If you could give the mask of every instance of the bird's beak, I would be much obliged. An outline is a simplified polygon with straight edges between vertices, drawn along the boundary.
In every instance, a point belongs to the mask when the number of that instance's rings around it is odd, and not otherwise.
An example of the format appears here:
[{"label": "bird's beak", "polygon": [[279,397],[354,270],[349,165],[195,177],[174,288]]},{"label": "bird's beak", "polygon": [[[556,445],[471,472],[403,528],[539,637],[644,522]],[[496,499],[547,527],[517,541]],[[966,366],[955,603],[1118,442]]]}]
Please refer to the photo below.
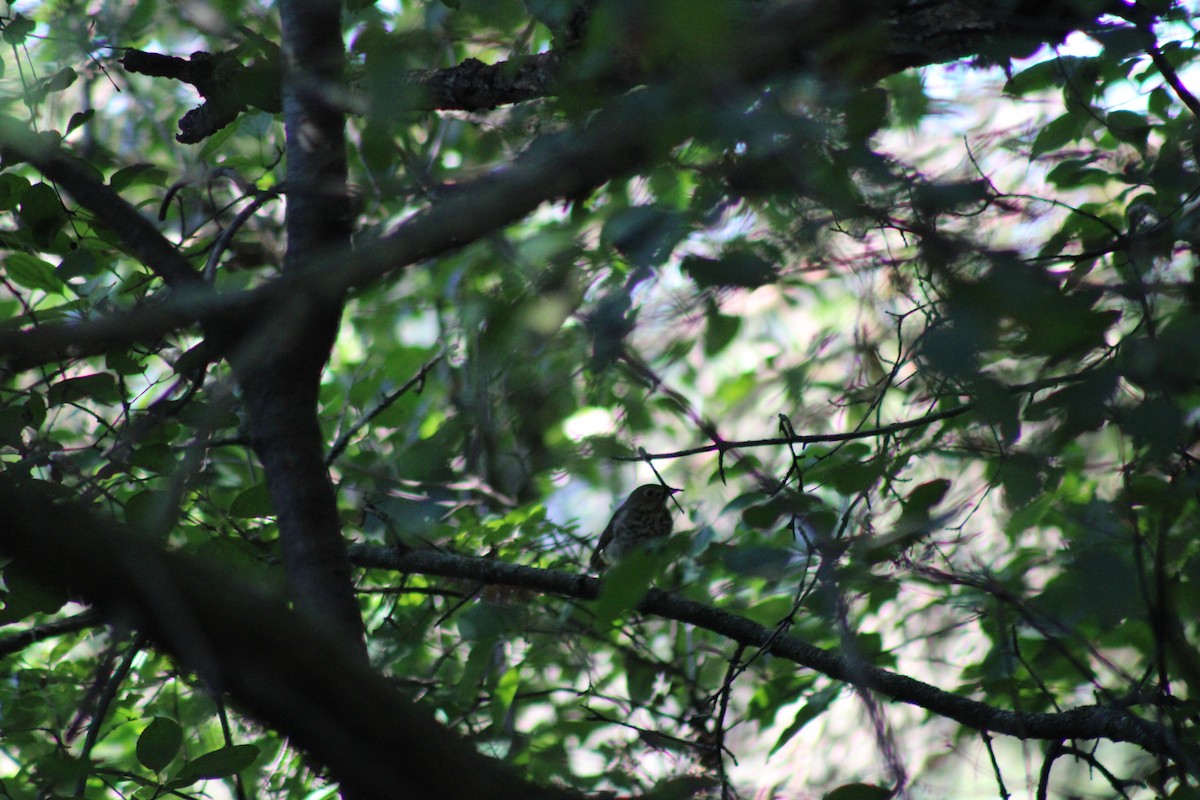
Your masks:
[{"label": "bird's beak", "polygon": [[684,491],[680,488],[676,488],[668,487],[670,496],[671,495],[675,495],[673,494],[677,493]]}]

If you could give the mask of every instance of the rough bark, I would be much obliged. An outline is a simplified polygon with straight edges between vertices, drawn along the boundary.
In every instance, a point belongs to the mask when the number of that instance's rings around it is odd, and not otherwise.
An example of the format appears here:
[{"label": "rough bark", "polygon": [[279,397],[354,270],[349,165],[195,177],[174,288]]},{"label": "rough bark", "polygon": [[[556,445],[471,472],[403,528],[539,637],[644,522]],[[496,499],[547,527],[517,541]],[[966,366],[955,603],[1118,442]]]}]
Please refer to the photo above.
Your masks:
[{"label": "rough bark", "polygon": [[[872,63],[879,76],[907,68],[971,57],[990,63],[1005,63],[1008,59],[1029,55],[1041,44],[1060,44],[1070,32],[1095,26],[1100,14],[1122,14],[1127,8],[1116,1],[1099,4],[1056,2],[995,3],[984,0],[880,0],[855,4],[857,24],[870,23],[878,34],[853,40],[866,48],[853,56]],[[410,97],[413,110],[453,110],[480,111],[554,95],[569,81],[572,51],[586,26],[586,13],[574,23],[578,29],[567,46],[556,38],[556,48],[546,53],[523,55],[488,65],[472,57],[448,68],[415,70],[395,77],[396,91]],[[234,120],[240,112],[251,106],[274,112],[283,106],[269,84],[273,69],[260,61],[243,66],[233,51],[214,54],[200,52],[186,59],[129,49],[121,62],[128,71],[177,79],[194,85],[207,102],[181,119],[180,142],[197,143]],[[592,85],[620,91],[662,78],[641,70],[635,60],[614,59],[604,74],[588,76]],[[749,4],[742,8],[746,22],[731,37],[745,36],[752,52],[755,39],[763,33],[762,18],[776,15]],[[798,62],[810,54],[800,45],[792,53]],[[816,4],[794,3],[792,7],[807,13]]]}]

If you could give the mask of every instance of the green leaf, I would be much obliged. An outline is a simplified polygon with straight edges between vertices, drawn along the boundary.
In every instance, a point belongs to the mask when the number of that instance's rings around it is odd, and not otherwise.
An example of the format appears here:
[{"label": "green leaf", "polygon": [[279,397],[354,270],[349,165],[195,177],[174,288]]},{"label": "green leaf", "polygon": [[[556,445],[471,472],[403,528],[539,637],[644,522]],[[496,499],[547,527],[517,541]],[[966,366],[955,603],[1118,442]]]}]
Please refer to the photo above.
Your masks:
[{"label": "green leaf", "polygon": [[229,510],[231,515],[241,518],[259,518],[273,516],[274,512],[266,482],[264,481],[247,488],[237,495],[231,504]]},{"label": "green leaf", "polygon": [[21,176],[10,173],[0,173],[0,211],[6,211],[17,207],[24,193],[31,185],[27,179]]},{"label": "green leaf", "polygon": [[1011,95],[1018,96],[1059,87],[1062,77],[1061,69],[1057,60],[1053,59],[1048,59],[1032,65],[1012,76],[1005,85],[1004,92]]},{"label": "green leaf", "polygon": [[113,173],[109,180],[110,187],[114,190],[120,192],[135,184],[146,184],[161,186],[166,182],[166,172],[152,164],[142,163],[120,169]]},{"label": "green leaf", "polygon": [[601,234],[602,245],[614,248],[633,264],[640,267],[655,267],[665,262],[674,248],[687,232],[686,220],[678,211],[658,205],[647,205],[619,210],[606,221]]},{"label": "green leaf", "polygon": [[923,212],[929,214],[942,213],[955,209],[981,206],[989,197],[992,191],[987,181],[981,180],[928,183],[918,183],[913,189],[913,204]]},{"label": "green leaf", "polygon": [[845,109],[846,136],[852,141],[863,141],[876,133],[887,120],[889,105],[888,94],[883,88],[874,87],[855,94]]},{"label": "green leaf", "polygon": [[189,785],[200,780],[219,779],[229,777],[251,766],[258,758],[260,751],[256,745],[232,745],[201,755],[184,766],[170,784],[174,788]]},{"label": "green leaf", "polygon": [[95,373],[95,374],[65,379],[51,385],[47,393],[47,405],[54,406],[91,398],[104,403],[118,403],[121,398],[115,378],[108,373]]},{"label": "green leaf", "polygon": [[783,548],[742,545],[725,550],[723,561],[726,568],[733,572],[750,577],[759,577],[769,579],[777,579],[788,573],[793,553]]},{"label": "green leaf", "polygon": [[104,267],[91,249],[78,248],[71,251],[64,256],[55,272],[57,278],[63,281],[78,277],[90,277],[101,271]]},{"label": "green leaf", "polygon": [[519,611],[503,603],[481,602],[473,605],[457,617],[457,623],[460,633],[465,640],[490,642],[520,624]]},{"label": "green leaf", "polygon": [[660,671],[653,663],[640,657],[635,653],[628,653],[624,660],[625,667],[626,687],[631,701],[637,705],[644,705],[650,702]]},{"label": "green leaf", "polygon": [[133,495],[126,501],[123,509],[125,520],[132,528],[143,531],[155,530],[163,523],[167,509],[166,504],[171,500],[171,494],[161,490],[144,490]]},{"label": "green leaf", "polygon": [[706,310],[706,324],[704,340],[704,351],[707,356],[713,356],[721,352],[731,342],[741,329],[741,318],[736,316],[727,316],[720,313],[715,303],[711,303]]},{"label": "green leaf", "polygon": [[6,565],[3,573],[6,590],[0,596],[3,601],[3,608],[0,612],[0,625],[5,625],[25,620],[35,614],[52,614],[57,612],[67,603],[68,597],[65,589],[46,586],[44,582],[28,576],[21,568],[19,560]]},{"label": "green leaf", "polygon": [[922,484],[912,490],[903,503],[904,509],[903,513],[913,515],[927,515],[932,508],[942,501],[949,490],[952,482],[947,479],[936,479]]},{"label": "green leaf", "polygon": [[17,12],[12,18],[6,21],[0,35],[7,44],[18,47],[24,43],[25,38],[35,30],[36,26],[35,21]]},{"label": "green leaf", "polygon": [[77,79],[78,75],[71,67],[64,67],[56,73],[43,81],[40,87],[40,93],[43,95],[52,93],[62,91],[70,87]]},{"label": "green leaf", "polygon": [[890,101],[892,117],[897,125],[909,129],[916,129],[929,113],[931,103],[920,72],[915,70],[908,70],[888,77],[882,81],[887,90]]},{"label": "green leaf", "polygon": [[54,238],[66,220],[66,214],[58,195],[54,189],[44,183],[35,183],[22,193],[19,209],[19,215],[22,221],[29,229],[33,237],[34,243],[40,247],[49,247]]},{"label": "green leaf", "polygon": [[181,726],[172,719],[156,716],[143,730],[138,738],[136,746],[136,755],[139,762],[148,769],[157,773],[162,771],[174,758],[181,748],[183,734]]},{"label": "green leaf", "polygon": [[591,605],[599,627],[607,627],[626,611],[635,607],[645,598],[655,577],[661,571],[662,559],[646,547],[632,551],[604,572],[599,596]]},{"label": "green leaf", "polygon": [[1109,113],[1106,117],[1106,124],[1115,137],[1119,140],[1132,144],[1140,150],[1145,151],[1151,127],[1143,115],[1137,112],[1118,110]]},{"label": "green leaf", "polygon": [[3,262],[4,274],[15,283],[25,288],[60,294],[68,288],[56,274],[52,265],[30,254],[21,252],[14,252],[6,255]]},{"label": "green leaf", "polygon": [[77,112],[72,115],[65,130],[64,135],[68,135],[75,130],[90,121],[95,116],[95,109],[89,109],[84,112]]},{"label": "green leaf", "polygon": [[680,267],[700,288],[724,287],[755,288],[773,283],[779,278],[776,266],[751,251],[740,249],[730,249],[717,259],[695,256],[689,256],[683,259]]},{"label": "green leaf", "polygon": [[1184,444],[1185,426],[1185,419],[1181,410],[1173,400],[1159,397],[1149,399],[1132,409],[1122,414],[1120,422],[1122,429],[1133,436],[1135,443],[1139,446],[1147,448],[1149,456],[1154,459],[1166,457]]},{"label": "green leaf", "polygon": [[[494,683],[493,669],[496,662],[498,636],[487,638],[480,638],[469,640],[469,651],[454,694],[457,701],[461,703],[469,703],[477,694],[481,687],[487,687]],[[490,675],[493,680],[488,680]]]},{"label": "green leaf", "polygon": [[1081,112],[1067,112],[1043,127],[1035,138],[1031,150],[1031,155],[1035,157],[1053,151],[1061,149],[1070,143],[1082,138],[1088,126],[1092,122],[1091,118]]},{"label": "green leaf", "polygon": [[973,399],[980,416],[999,431],[1005,444],[1014,444],[1021,436],[1020,403],[1016,395],[997,382],[981,378],[973,383]]},{"label": "green leaf", "polygon": [[807,696],[806,701],[796,713],[791,723],[782,732],[769,752],[769,757],[777,752],[809,723],[824,713],[841,692],[841,687],[835,685],[816,690]]}]

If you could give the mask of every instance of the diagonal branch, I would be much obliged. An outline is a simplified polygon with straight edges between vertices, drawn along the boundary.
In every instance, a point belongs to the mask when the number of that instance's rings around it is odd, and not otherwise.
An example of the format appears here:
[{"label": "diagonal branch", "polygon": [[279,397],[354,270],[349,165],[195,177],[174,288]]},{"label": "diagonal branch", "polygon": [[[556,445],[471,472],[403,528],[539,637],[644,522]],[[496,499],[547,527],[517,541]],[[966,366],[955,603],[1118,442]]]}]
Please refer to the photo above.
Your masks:
[{"label": "diagonal branch", "polygon": [[[785,71],[803,69],[837,72],[840,81],[869,80],[908,65],[896,61],[895,53],[856,50],[852,66],[845,51],[874,29],[871,17],[856,5],[813,1],[788,4],[763,17],[738,40],[734,57],[707,76],[712,85],[663,85],[629,93],[596,114],[587,127],[576,133],[554,133],[539,138],[507,168],[453,189],[402,224],[389,236],[357,251],[351,264],[327,252],[324,257],[341,262],[342,269],[309,271],[303,276],[287,275],[254,291],[230,295],[202,294],[166,302],[154,309],[154,320],[136,321],[135,315],[122,317],[125,322],[68,323],[69,327],[43,326],[37,330],[0,333],[0,351],[12,369],[21,369],[53,360],[73,348],[95,353],[114,344],[136,342],[197,321],[205,324],[222,319],[231,324],[257,318],[268,329],[301,299],[333,298],[348,290],[363,287],[419,261],[456,250],[521,219],[547,201],[584,196],[608,180],[631,174],[712,123],[712,113],[704,113],[715,97],[731,98]],[[893,34],[901,42],[915,38],[911,24],[896,22]]]},{"label": "diagonal branch", "polygon": [[[1085,706],[1057,713],[1012,712],[955,694],[909,677],[819,647],[727,611],[658,590],[651,590],[638,607],[638,611],[704,628],[746,647],[758,648],[841,681],[877,692],[895,701],[914,705],[974,729],[1010,735],[1023,739],[1101,739],[1136,744],[1151,753],[1169,756],[1183,765],[1192,775],[1200,775],[1200,750],[1181,741],[1167,726],[1139,717],[1127,709],[1109,705]],[[601,580],[581,574],[573,574],[456,555],[433,550],[398,551],[391,548],[360,544],[351,547],[351,559],[361,567],[462,578],[582,599],[597,598]]]},{"label": "diagonal branch", "polygon": [[510,765],[487,757],[440,723],[425,709],[400,696],[387,680],[369,667],[334,628],[290,611],[282,599],[251,588],[240,578],[207,562],[164,551],[160,546],[88,511],[82,504],[58,504],[38,481],[0,481],[0,505],[6,516],[0,530],[0,552],[17,559],[5,569],[17,569],[48,586],[67,588],[111,617],[136,628],[219,691],[227,692],[248,714],[286,734],[293,743],[330,768],[332,775],[358,800],[466,798],[477,800],[569,800],[579,796],[567,790],[534,786],[522,780]]},{"label": "diagonal branch", "polygon": [[136,208],[121,197],[117,192],[97,178],[95,170],[84,165],[59,147],[57,143],[35,133],[23,123],[11,117],[0,115],[0,144],[34,166],[46,177],[56,182],[107,227],[116,233],[135,257],[173,288],[200,284],[200,273]]},{"label": "diagonal branch", "polygon": [[[861,20],[876,20],[886,36],[864,37],[859,50],[839,65],[844,68],[851,61],[874,61],[874,69],[884,72],[951,60],[985,51],[998,62],[1012,54],[1026,54],[1031,43],[1061,42],[1069,31],[1093,22],[1100,11],[1122,9],[1122,3],[1108,3],[1105,8],[1046,8],[993,3],[988,0],[879,0],[854,4]],[[413,70],[393,76],[395,93],[405,95],[412,111],[460,110],[480,111],[546,97],[563,88],[561,78],[569,76],[571,60],[583,43],[594,3],[577,3],[567,30],[556,31],[552,50],[489,64],[470,58],[447,68]],[[175,79],[194,85],[206,102],[180,119],[179,142],[196,143],[218,131],[250,106],[276,113],[283,107],[278,90],[279,55],[272,43],[242,26],[250,41],[228,51],[217,53],[197,52],[187,59],[128,48],[121,62],[128,72]],[[633,59],[616,57],[603,65],[590,62],[584,72],[593,83],[621,91],[658,80]],[[765,14],[755,5],[735,3],[732,17],[740,20],[731,35],[769,30],[773,22],[807,23],[808,19],[781,20],[778,11]],[[239,54],[256,46],[263,58],[243,66]],[[362,108],[365,98],[355,97],[345,103],[347,107]],[[792,9],[810,10],[811,3],[790,3]],[[798,42],[796,52],[803,52],[803,42]],[[758,47],[746,42],[750,52]]]}]

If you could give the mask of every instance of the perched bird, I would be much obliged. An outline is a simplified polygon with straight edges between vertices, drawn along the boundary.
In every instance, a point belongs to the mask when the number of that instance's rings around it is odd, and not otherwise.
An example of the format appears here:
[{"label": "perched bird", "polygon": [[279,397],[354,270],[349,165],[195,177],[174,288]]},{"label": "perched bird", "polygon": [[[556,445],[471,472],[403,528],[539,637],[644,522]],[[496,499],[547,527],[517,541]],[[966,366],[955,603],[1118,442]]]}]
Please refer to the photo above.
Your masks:
[{"label": "perched bird", "polygon": [[600,571],[619,560],[635,548],[649,541],[666,538],[671,533],[673,522],[667,502],[671,495],[682,490],[657,484],[646,484],[635,489],[628,498],[616,511],[602,534],[590,560],[592,570]]}]

